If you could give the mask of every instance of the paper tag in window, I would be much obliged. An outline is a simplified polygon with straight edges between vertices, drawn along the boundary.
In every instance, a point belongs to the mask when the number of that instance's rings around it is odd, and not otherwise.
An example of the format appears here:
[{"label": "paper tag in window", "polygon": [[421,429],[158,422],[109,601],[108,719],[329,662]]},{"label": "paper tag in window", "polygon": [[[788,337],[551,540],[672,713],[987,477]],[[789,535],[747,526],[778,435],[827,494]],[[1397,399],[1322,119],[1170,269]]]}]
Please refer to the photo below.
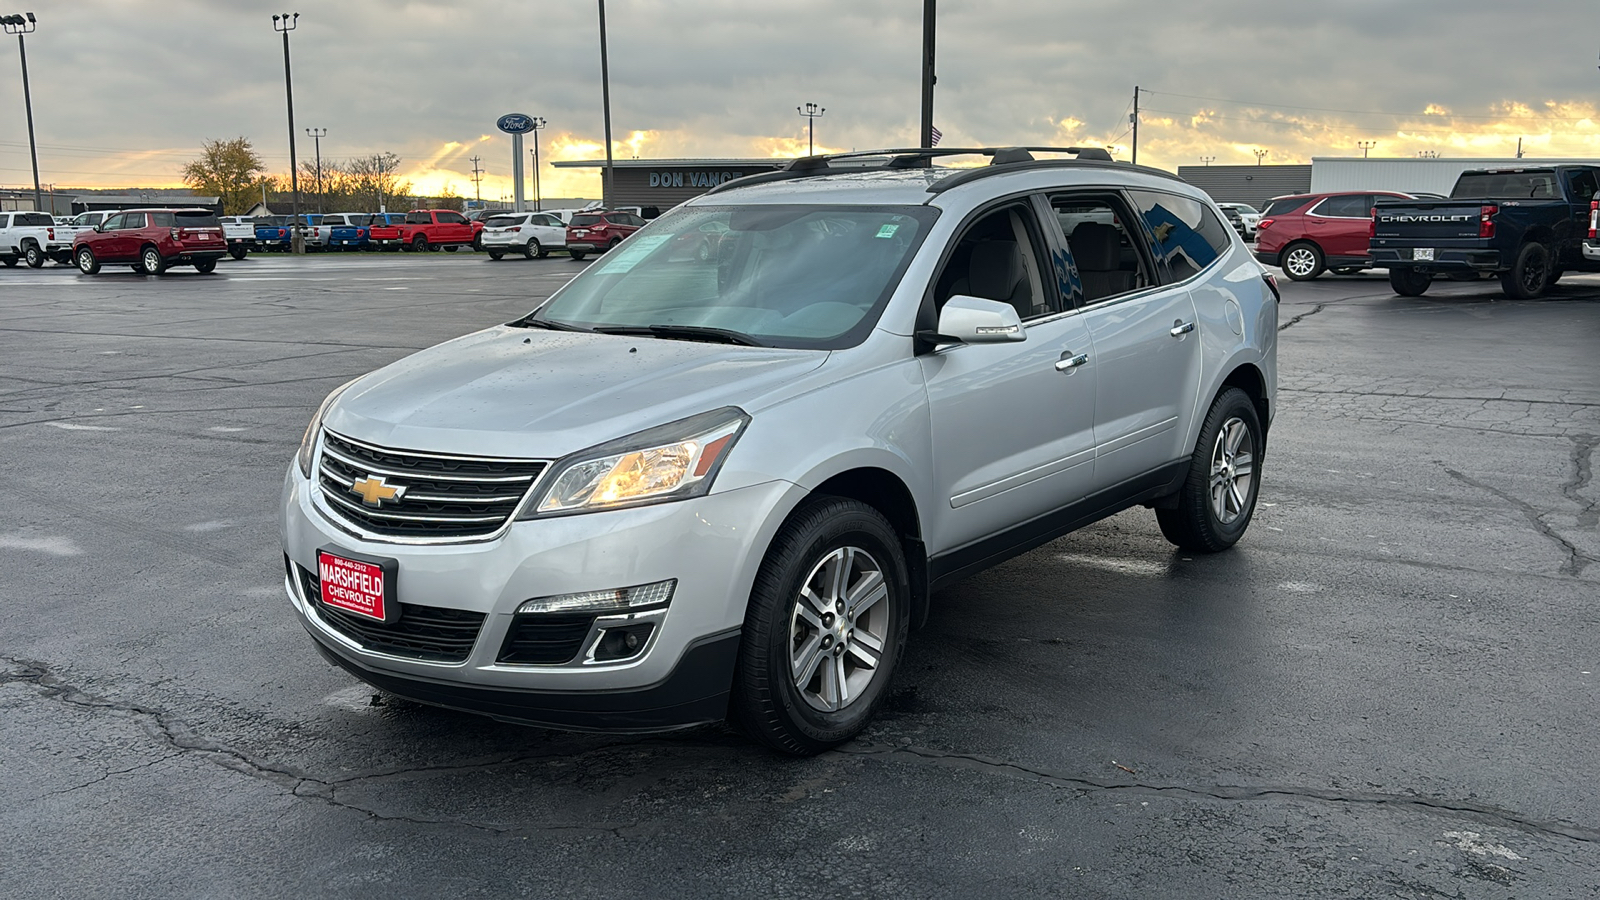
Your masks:
[{"label": "paper tag in window", "polygon": [[670,239],[670,235],[636,235],[608,253],[607,262],[599,270],[600,274],[620,274],[628,272],[642,259],[662,244]]},{"label": "paper tag in window", "polygon": [[884,224],[878,231],[875,236],[877,238],[892,238],[898,230],[899,225],[895,224]]}]

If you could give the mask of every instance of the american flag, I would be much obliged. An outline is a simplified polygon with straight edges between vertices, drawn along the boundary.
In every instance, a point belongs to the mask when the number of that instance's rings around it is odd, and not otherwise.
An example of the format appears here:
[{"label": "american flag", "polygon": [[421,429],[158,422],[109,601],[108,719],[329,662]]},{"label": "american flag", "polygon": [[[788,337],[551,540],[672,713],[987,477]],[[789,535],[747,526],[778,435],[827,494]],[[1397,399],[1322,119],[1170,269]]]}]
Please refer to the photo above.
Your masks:
[{"label": "american flag", "polygon": [[930,146],[937,147],[942,137],[942,132],[936,127],[930,125]]}]

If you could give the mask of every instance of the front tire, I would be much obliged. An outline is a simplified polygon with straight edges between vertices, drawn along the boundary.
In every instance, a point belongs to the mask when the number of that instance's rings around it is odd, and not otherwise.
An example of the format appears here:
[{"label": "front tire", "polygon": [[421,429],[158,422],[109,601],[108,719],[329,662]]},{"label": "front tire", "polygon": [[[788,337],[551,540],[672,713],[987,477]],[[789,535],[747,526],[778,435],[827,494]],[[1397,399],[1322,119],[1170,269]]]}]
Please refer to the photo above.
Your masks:
[{"label": "front tire", "polygon": [[504,251],[499,249],[490,249],[486,252],[491,260],[498,261],[502,259],[505,255]]},{"label": "front tire", "polygon": [[1423,295],[1428,289],[1432,282],[1432,275],[1407,268],[1390,268],[1388,274],[1388,280],[1395,293],[1401,296],[1414,297]]},{"label": "front tire", "polygon": [[575,261],[581,261],[586,258],[587,252],[585,251],[569,251],[570,258]]},{"label": "front tire", "polygon": [[162,275],[166,271],[167,266],[158,249],[153,246],[147,246],[141,251],[139,269],[142,274],[156,276]]},{"label": "front tire", "polygon": [[246,258],[247,254],[247,248],[238,246],[234,246],[229,248],[228,252],[231,258],[235,260],[242,260]]},{"label": "front tire", "polygon": [[1179,492],[1176,508],[1155,510],[1163,536],[1182,550],[1212,554],[1230,548],[1242,537],[1252,518],[1259,487],[1264,438],[1257,410],[1249,395],[1237,388],[1228,388],[1218,395],[1206,418],[1191,458],[1189,474]]},{"label": "front tire", "polygon": [[1549,251],[1544,245],[1531,241],[1520,248],[1511,269],[1499,275],[1504,293],[1511,299],[1524,300],[1536,299],[1544,294],[1551,283],[1551,268]]},{"label": "front tire", "polygon": [[885,696],[908,631],[911,590],[899,538],[881,512],[857,500],[819,496],[796,511],[775,536],[758,573],[747,610],[730,711],[751,736],[778,751],[798,756],[816,754],[850,740],[862,731]]},{"label": "front tire", "polygon": [[1290,246],[1284,253],[1282,259],[1282,269],[1291,280],[1300,281],[1307,281],[1315,279],[1323,273],[1325,266],[1325,258],[1319,247],[1309,242],[1300,242]]},{"label": "front tire", "polygon": [[87,275],[96,275],[102,267],[89,247],[80,247],[75,255],[75,262],[80,272]]},{"label": "front tire", "polygon": [[23,257],[28,267],[36,269],[42,268],[46,260],[45,253],[36,245],[30,244],[24,248],[24,253]]},{"label": "front tire", "polygon": [[194,263],[194,268],[201,274],[209,274],[213,273],[217,265],[217,261],[212,258],[207,260],[199,260]]}]

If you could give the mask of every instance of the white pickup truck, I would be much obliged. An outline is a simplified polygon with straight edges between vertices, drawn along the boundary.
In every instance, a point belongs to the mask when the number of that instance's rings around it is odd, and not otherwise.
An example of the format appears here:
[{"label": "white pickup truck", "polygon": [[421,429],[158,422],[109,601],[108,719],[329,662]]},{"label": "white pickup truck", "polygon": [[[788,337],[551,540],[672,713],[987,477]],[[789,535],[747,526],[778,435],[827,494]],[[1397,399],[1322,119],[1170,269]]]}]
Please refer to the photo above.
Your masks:
[{"label": "white pickup truck", "polygon": [[243,216],[226,216],[220,218],[228,248],[229,255],[236,260],[243,260],[251,249],[257,249],[254,220]]},{"label": "white pickup truck", "polygon": [[[0,263],[8,267],[15,267],[19,261],[25,261],[30,268],[40,268],[49,257],[57,241],[57,229],[51,216],[43,212],[23,211],[19,212],[0,212]],[[71,240],[68,236],[65,246],[70,257]]]}]

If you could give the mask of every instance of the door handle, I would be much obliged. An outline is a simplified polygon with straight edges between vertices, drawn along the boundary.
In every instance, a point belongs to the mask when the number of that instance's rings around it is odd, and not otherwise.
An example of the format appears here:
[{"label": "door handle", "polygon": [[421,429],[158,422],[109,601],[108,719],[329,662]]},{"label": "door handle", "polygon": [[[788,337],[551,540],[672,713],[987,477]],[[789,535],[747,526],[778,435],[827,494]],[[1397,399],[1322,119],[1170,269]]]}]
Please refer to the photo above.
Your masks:
[{"label": "door handle", "polygon": [[1060,360],[1054,364],[1055,369],[1060,372],[1069,372],[1077,367],[1084,365],[1089,359],[1088,354],[1074,354],[1070,351],[1064,352]]},{"label": "door handle", "polygon": [[1193,322],[1184,322],[1181,320],[1175,320],[1174,325],[1170,330],[1169,334],[1174,337],[1180,337],[1185,334],[1192,332],[1195,327]]}]

